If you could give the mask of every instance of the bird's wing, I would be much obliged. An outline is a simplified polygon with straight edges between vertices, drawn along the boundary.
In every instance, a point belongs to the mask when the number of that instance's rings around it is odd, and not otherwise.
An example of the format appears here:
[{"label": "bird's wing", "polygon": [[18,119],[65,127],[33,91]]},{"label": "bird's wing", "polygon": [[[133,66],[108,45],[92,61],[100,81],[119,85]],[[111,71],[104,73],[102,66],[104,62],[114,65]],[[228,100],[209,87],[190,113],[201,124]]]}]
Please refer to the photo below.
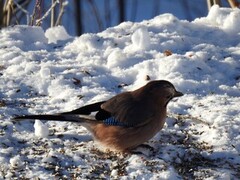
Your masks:
[{"label": "bird's wing", "polygon": [[102,101],[100,102],[99,102],[87,105],[71,111],[62,113],[60,114],[76,114],[89,115],[93,112],[95,112],[101,110],[101,105],[107,101]]},{"label": "bird's wing", "polygon": [[[19,116],[14,118],[15,120],[32,119],[50,120],[61,121],[83,122],[83,119],[94,122],[98,122],[103,123],[107,125],[130,127],[140,126],[145,124],[149,122],[151,117],[153,114],[151,109],[145,104],[135,100],[132,96],[130,92],[126,92],[118,95],[112,98],[107,101],[103,101],[92,104],[87,105],[77,109],[67,112],[57,114],[53,115],[35,115]],[[90,115],[95,112],[95,117]]]},{"label": "bird's wing", "polygon": [[111,114],[115,121],[116,121],[127,124],[130,126],[140,126],[145,124],[149,122],[151,118],[154,114],[153,110],[148,105],[144,103],[140,100],[136,100],[132,95],[131,92],[126,92],[118,95],[110,99],[101,105],[101,108],[107,112]]}]

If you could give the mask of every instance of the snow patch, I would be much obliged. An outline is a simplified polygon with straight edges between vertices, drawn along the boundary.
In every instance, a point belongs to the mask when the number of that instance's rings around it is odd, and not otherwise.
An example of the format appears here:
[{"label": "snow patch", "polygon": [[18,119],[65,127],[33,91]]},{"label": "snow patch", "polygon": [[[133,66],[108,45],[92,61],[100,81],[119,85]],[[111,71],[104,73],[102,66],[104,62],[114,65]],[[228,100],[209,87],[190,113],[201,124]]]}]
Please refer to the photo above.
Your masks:
[{"label": "snow patch", "polygon": [[45,124],[44,124],[39,120],[35,120],[34,126],[35,130],[35,135],[38,137],[42,138],[46,138],[49,134],[48,126]]},{"label": "snow patch", "polygon": [[71,38],[71,37],[67,32],[63,26],[57,26],[49,28],[48,28],[45,33],[46,38],[48,39],[48,43],[55,43],[55,44],[59,41],[67,40]]}]

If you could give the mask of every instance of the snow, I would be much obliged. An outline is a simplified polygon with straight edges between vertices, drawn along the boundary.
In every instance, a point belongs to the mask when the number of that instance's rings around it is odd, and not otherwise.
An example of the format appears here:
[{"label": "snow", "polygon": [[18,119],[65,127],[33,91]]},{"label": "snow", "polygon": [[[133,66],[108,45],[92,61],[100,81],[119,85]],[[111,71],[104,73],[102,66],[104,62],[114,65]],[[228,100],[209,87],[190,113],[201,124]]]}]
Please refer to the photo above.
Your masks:
[{"label": "snow", "polygon": [[46,138],[49,134],[49,130],[47,125],[42,123],[40,120],[35,120],[34,126],[35,130],[35,135],[38,137],[42,138]]},{"label": "snow", "polygon": [[148,48],[149,48],[150,44],[150,39],[148,31],[146,28],[147,27],[142,27],[138,29],[132,34],[131,38],[133,49],[140,50],[144,50]]},{"label": "snow", "polygon": [[57,41],[62,41],[70,39],[71,37],[66,31],[64,27],[62,26],[57,26],[50,28],[46,30],[45,35],[48,40],[48,43],[55,43],[56,45]]},{"label": "snow", "polygon": [[[0,31],[0,164],[0,179],[29,178],[52,179],[56,178],[69,179],[73,178],[84,179],[102,178],[129,179],[234,179],[240,178],[240,107],[240,28],[239,24],[240,10],[236,9],[221,8],[214,6],[206,17],[198,18],[191,22],[180,20],[170,14],[164,14],[147,21],[138,23],[126,22],[97,34],[85,34],[79,37],[70,37],[64,28],[60,26],[43,31],[41,27],[18,26],[5,28]],[[147,143],[154,149],[140,148],[136,149],[141,154],[133,154],[129,153],[119,154],[109,152],[104,153],[96,149],[89,132],[78,124],[63,122],[48,122],[43,124],[39,121],[34,122],[30,121],[15,122],[11,120],[15,115],[56,113],[71,110],[90,103],[105,100],[121,92],[137,89],[150,80],[163,79],[171,81],[179,91],[184,92],[185,95],[169,103],[167,121],[163,129]]]},{"label": "snow", "polygon": [[18,155],[10,159],[10,164],[12,168],[21,168],[23,165],[23,163],[20,156]]}]

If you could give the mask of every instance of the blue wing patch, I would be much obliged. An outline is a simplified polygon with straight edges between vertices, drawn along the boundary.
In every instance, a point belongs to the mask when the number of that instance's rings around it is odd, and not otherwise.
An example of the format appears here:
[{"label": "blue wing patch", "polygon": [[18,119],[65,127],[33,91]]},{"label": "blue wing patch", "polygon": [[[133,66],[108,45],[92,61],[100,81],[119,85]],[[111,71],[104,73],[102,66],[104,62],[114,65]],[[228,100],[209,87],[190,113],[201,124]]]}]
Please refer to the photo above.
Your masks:
[{"label": "blue wing patch", "polygon": [[107,119],[102,122],[106,125],[113,126],[130,127],[133,127],[133,125],[125,122],[121,122],[117,120],[113,117],[111,117]]}]

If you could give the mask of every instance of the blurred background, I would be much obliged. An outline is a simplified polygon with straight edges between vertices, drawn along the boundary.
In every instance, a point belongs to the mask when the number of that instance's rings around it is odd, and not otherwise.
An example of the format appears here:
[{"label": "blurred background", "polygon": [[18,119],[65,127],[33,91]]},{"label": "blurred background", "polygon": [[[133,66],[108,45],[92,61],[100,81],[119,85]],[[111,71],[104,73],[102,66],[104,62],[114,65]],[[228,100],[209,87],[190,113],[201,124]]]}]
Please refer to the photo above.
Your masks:
[{"label": "blurred background", "polygon": [[109,27],[115,26],[125,21],[140,22],[140,21],[150,19],[158,15],[165,13],[170,13],[180,19],[184,19],[190,21],[194,20],[196,18],[206,16],[210,7],[214,4],[217,4],[224,7],[230,7],[234,8],[239,7],[238,1],[234,0],[68,0],[70,1],[64,0],[0,0],[0,28],[20,24],[41,26],[45,29],[59,25],[63,25],[69,34],[73,36],[78,36],[84,33],[94,33],[102,31]]}]

